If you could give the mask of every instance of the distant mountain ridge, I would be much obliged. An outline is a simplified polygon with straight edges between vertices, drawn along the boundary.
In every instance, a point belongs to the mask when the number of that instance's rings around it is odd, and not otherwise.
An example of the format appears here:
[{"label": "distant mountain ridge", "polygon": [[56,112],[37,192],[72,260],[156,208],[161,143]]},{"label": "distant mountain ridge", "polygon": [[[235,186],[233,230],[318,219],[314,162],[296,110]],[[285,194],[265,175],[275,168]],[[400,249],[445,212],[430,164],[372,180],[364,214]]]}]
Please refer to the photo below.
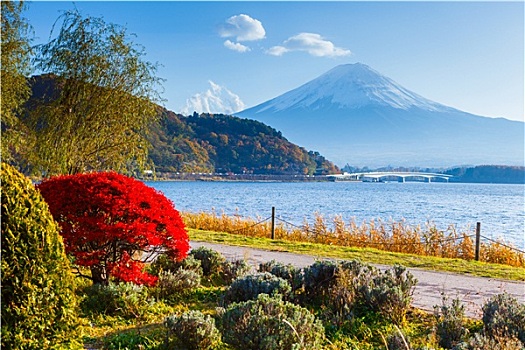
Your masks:
[{"label": "distant mountain ridge", "polygon": [[473,115],[429,100],[403,87],[364,64],[357,63],[338,66],[306,84],[268,101],[235,114],[241,117],[255,119],[278,129],[291,141],[304,147],[318,151],[339,165],[349,164],[375,166],[383,166],[388,164],[420,166],[436,166],[443,167],[466,164],[493,164],[524,165],[524,123],[500,118],[489,118]]}]

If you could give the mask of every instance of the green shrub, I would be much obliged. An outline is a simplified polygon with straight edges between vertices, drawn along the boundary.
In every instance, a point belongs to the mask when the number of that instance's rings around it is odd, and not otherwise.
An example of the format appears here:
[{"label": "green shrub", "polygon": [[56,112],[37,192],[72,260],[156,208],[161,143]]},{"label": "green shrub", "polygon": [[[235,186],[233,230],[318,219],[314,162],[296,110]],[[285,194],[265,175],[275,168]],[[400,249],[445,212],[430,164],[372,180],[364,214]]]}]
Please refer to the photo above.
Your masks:
[{"label": "green shrub", "polygon": [[319,261],[304,270],[303,281],[303,294],[298,297],[302,305],[306,305],[320,308],[322,311],[320,315],[324,321],[328,322],[335,326],[340,326],[354,315],[355,306],[360,302],[358,291],[361,281],[366,279],[361,278],[361,275],[373,271],[370,266],[364,265],[358,261],[333,262],[331,261]]},{"label": "green shrub", "polygon": [[357,279],[353,272],[342,265],[338,264],[335,274],[335,279],[328,291],[328,298],[324,306],[323,312],[322,316],[323,320],[327,321],[336,326],[340,326],[348,320],[354,317],[354,311],[358,301],[357,286],[358,288]]},{"label": "green shrub", "polygon": [[306,302],[314,300],[323,303],[330,295],[330,289],[336,282],[336,272],[338,264],[333,261],[325,260],[327,261],[317,261],[310,266],[304,269],[304,272],[302,282],[304,290],[304,298]]},{"label": "green shrub", "polygon": [[196,259],[192,256],[189,256],[182,260],[181,261],[176,263],[175,268],[176,269],[181,268],[185,270],[193,271],[202,276],[203,275],[203,271],[201,265],[201,261]]},{"label": "green shrub", "polygon": [[411,304],[413,291],[417,281],[404,267],[397,265],[391,269],[383,272],[371,266],[355,260],[351,261],[335,262],[329,261],[318,261],[305,269],[302,278],[302,293],[296,293],[297,298],[301,304],[322,309],[322,318],[336,325],[340,325],[353,316],[356,311],[365,312],[371,311],[379,313],[384,317],[396,323],[402,323]]},{"label": "green shrub", "polygon": [[174,259],[166,254],[161,254],[149,265],[149,272],[154,275],[159,276],[161,271],[166,271],[175,272],[181,269],[193,271],[198,274],[202,276],[203,274],[201,266],[201,261],[196,259],[190,255],[184,259],[178,261]]},{"label": "green shrub", "polygon": [[176,295],[185,293],[200,286],[201,276],[194,271],[181,268],[174,272],[166,271],[160,272],[159,278],[155,287],[156,295],[160,298],[167,298]]},{"label": "green shrub", "polygon": [[251,271],[251,267],[244,258],[239,260],[231,261],[225,261],[222,265],[222,273],[223,279],[226,284],[230,284],[236,279],[247,275]]},{"label": "green shrub", "polygon": [[201,350],[209,349],[217,345],[220,341],[220,333],[216,327],[215,323],[212,317],[208,315],[206,316],[199,311],[189,311],[179,316],[171,316],[166,319],[165,325],[168,329],[168,333],[176,336],[178,343],[188,349],[197,349]]},{"label": "green shrub", "polygon": [[442,307],[434,306],[434,315],[436,322],[436,333],[439,345],[444,348],[449,349],[461,342],[468,332],[464,325],[464,306],[461,304],[459,299],[454,299],[450,305],[447,304],[447,298],[443,296]]},{"label": "green shrub", "polygon": [[104,340],[104,350],[135,350],[158,349],[161,345],[163,340],[158,340],[151,336],[132,331],[132,332],[119,333],[108,337]]},{"label": "green shrub", "polygon": [[286,297],[291,293],[291,288],[287,281],[281,278],[275,276],[269,273],[257,273],[255,274],[242,277],[234,281],[226,292],[223,299],[225,305],[236,302],[240,302],[255,299],[261,294],[275,295],[278,294]]},{"label": "green shrub", "polygon": [[194,258],[200,261],[204,277],[211,277],[215,275],[219,275],[222,270],[223,264],[226,260],[220,253],[212,249],[205,247],[198,247],[200,248],[190,250],[190,255]]},{"label": "green shrub", "polygon": [[267,350],[280,349],[284,350],[299,349],[319,349],[325,333],[322,324],[306,309],[275,297],[271,297],[265,294],[260,294],[257,299],[230,305],[222,317],[223,340],[237,349],[250,350]]},{"label": "green shrub", "polygon": [[396,332],[393,333],[388,336],[386,340],[386,344],[387,350],[411,350],[412,348],[410,345],[409,339],[403,333],[399,328],[396,328]]},{"label": "green shrub", "polygon": [[127,319],[138,318],[147,313],[148,307],[153,303],[149,296],[148,289],[144,286],[131,283],[111,283],[107,285],[96,284],[86,287],[84,291],[85,297],[81,304],[83,311],[87,314],[91,313],[96,314],[103,314],[113,316],[120,316]]},{"label": "green shrub", "polygon": [[365,306],[373,311],[378,312],[386,318],[398,324],[404,322],[406,314],[410,306],[414,289],[417,281],[410,272],[406,271],[405,267],[396,264],[392,269],[387,270],[381,273],[370,269],[371,273],[367,276],[366,275],[361,283],[359,292],[363,299]]},{"label": "green shrub", "polygon": [[525,343],[525,304],[519,303],[516,299],[505,293],[492,297],[483,307],[483,318],[484,330],[488,336],[516,337],[523,343]]},{"label": "green shrub", "polygon": [[1,340],[1,349],[72,349],[81,347],[76,341],[79,321],[76,315],[77,300],[74,291],[74,278],[70,271],[70,264],[65,254],[63,242],[57,225],[50,213],[47,205],[30,181],[12,167],[2,163],[1,168]]},{"label": "green shrub", "polygon": [[461,343],[454,347],[453,350],[522,350],[525,348],[523,343],[517,339],[513,337],[509,337],[497,336],[491,337],[484,335],[476,333],[469,341]]},{"label": "green shrub", "polygon": [[273,260],[268,262],[259,264],[259,272],[268,272],[287,281],[292,286],[292,290],[296,290],[301,287],[302,279],[301,270],[297,268],[291,264],[284,264]]}]

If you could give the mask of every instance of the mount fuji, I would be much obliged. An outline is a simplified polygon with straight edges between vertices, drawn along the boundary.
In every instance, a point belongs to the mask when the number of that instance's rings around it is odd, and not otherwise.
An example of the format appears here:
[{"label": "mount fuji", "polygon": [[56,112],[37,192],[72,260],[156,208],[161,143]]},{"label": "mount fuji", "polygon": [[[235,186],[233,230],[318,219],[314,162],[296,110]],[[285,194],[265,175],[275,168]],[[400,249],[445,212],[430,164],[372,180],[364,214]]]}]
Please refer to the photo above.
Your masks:
[{"label": "mount fuji", "polygon": [[340,165],[348,164],[363,166],[405,165],[427,167],[444,167],[457,165],[480,164],[524,165],[524,123],[500,118],[491,118],[474,115],[429,100],[403,87],[364,64],[357,63],[338,66],[306,84],[268,101],[235,114],[240,117],[258,120],[279,130],[291,141],[305,148],[318,151],[329,159]]}]

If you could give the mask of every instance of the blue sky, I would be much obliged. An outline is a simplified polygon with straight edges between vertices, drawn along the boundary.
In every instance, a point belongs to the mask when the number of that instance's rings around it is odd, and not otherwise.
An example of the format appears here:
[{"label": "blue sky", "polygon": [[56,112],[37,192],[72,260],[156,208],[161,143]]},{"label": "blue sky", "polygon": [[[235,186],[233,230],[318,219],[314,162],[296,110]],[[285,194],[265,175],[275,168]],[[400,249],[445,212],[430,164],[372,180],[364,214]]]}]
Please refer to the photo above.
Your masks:
[{"label": "blue sky", "polygon": [[160,63],[159,76],[166,79],[164,96],[166,108],[177,112],[210,106],[220,112],[256,105],[299,86],[340,64],[362,62],[407,88],[431,100],[479,115],[524,121],[524,5],[523,1],[505,2],[312,2],[233,2],[131,1],[103,2],[29,1],[25,16],[35,30],[35,44],[47,41],[53,24],[62,11],[77,8],[85,15],[103,17],[106,21],[122,25],[136,35],[135,42],[145,47],[147,60]]}]

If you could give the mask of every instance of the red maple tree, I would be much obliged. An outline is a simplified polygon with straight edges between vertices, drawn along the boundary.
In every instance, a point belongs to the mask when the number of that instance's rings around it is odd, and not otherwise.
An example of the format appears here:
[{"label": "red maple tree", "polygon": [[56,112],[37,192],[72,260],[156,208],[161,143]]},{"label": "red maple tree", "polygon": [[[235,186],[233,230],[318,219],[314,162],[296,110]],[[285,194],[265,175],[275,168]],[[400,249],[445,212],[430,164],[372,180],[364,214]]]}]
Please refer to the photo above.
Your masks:
[{"label": "red maple tree", "polygon": [[102,172],[52,177],[37,185],[46,201],[55,220],[60,224],[66,252],[73,256],[77,265],[90,267],[91,276],[83,276],[91,279],[93,283],[108,284],[111,278],[120,281],[151,285],[155,284],[157,278],[144,271],[144,264],[153,258],[160,252],[165,252],[175,259],[185,258],[189,249],[188,236],[181,218],[173,203],[161,193],[137,180],[114,172]]}]

